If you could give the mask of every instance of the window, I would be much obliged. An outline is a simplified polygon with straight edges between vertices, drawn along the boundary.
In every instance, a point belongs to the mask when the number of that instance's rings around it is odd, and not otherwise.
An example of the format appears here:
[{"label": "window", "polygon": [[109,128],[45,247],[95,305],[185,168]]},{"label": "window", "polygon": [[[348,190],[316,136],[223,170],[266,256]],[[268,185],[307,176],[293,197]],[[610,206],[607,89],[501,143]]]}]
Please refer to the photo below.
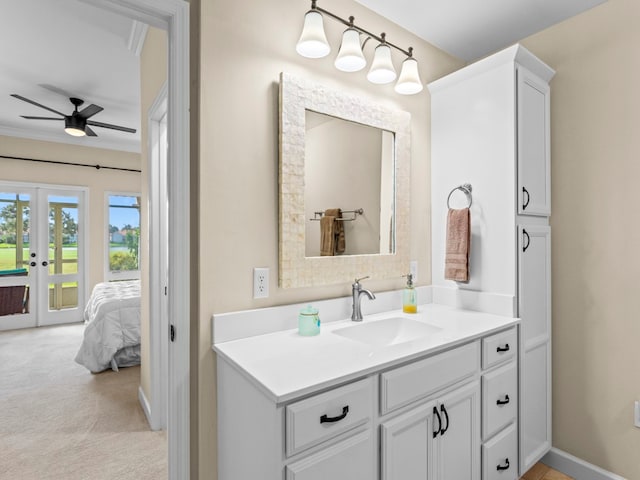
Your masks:
[{"label": "window", "polygon": [[107,200],[107,276],[107,281],[134,279],[140,278],[140,248],[139,244],[140,234],[140,194],[107,193]]}]

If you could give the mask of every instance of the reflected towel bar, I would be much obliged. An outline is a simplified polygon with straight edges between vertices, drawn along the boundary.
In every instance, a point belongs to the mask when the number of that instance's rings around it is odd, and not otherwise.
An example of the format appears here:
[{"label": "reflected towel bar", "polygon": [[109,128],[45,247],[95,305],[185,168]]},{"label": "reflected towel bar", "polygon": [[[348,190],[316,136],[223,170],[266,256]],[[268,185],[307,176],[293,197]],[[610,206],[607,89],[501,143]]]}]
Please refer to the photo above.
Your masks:
[{"label": "reflected towel bar", "polygon": [[[349,218],[340,217],[335,219],[338,221],[355,221],[358,215],[363,215],[364,211],[362,208],[353,210],[343,210],[341,214],[352,214],[353,216]],[[314,211],[314,218],[310,218],[309,220],[314,221],[319,221],[324,215],[324,211]]]}]

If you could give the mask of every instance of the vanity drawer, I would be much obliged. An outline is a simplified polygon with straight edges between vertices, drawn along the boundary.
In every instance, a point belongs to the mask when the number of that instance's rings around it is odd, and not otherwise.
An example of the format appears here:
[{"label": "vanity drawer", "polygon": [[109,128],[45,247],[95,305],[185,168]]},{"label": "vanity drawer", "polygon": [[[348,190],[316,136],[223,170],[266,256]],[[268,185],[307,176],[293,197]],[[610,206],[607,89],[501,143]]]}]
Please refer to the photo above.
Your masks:
[{"label": "vanity drawer", "polygon": [[517,329],[514,327],[510,329],[487,337],[482,340],[482,368],[486,369],[515,357],[517,353]]},{"label": "vanity drawer", "polygon": [[490,441],[483,445],[482,450],[482,480],[518,480],[517,471],[518,467],[517,454],[517,435],[515,425],[513,425],[502,432]]},{"label": "vanity drawer", "polygon": [[381,392],[381,414],[385,414],[393,410],[434,393],[446,387],[475,374],[479,367],[479,341],[469,344],[381,374],[380,378]]},{"label": "vanity drawer", "polygon": [[482,380],[482,397],[483,401],[482,412],[482,427],[483,439],[487,439],[504,427],[515,420],[517,412],[517,370],[515,361],[504,366],[487,374],[483,375]]},{"label": "vanity drawer", "polygon": [[286,453],[288,457],[296,454],[306,449],[370,421],[373,414],[374,391],[372,377],[357,382],[343,386],[289,405],[285,408],[286,436]]}]

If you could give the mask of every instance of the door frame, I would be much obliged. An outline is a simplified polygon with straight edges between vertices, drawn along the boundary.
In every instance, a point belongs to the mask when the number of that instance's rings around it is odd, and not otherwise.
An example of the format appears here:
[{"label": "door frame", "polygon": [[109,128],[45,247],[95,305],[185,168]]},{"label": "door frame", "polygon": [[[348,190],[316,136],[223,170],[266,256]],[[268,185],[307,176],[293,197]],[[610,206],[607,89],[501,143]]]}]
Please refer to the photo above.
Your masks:
[{"label": "door frame", "polygon": [[150,350],[151,396],[149,408],[149,422],[153,430],[166,429],[167,423],[167,387],[166,382],[168,366],[167,358],[168,339],[165,333],[169,327],[166,304],[167,298],[167,251],[165,246],[168,242],[166,221],[168,214],[162,200],[167,194],[167,164],[166,151],[164,156],[159,149],[162,128],[161,122],[167,113],[168,96],[167,83],[165,82],[148,112],[148,146],[147,165],[149,173],[148,179],[149,205],[149,292],[150,318],[155,320],[150,323]]},{"label": "door frame", "polygon": [[169,288],[168,292],[169,320],[175,329],[174,341],[169,343],[167,423],[168,449],[168,471],[170,480],[190,480],[190,418],[190,348],[191,292],[190,277],[191,255],[190,214],[184,214],[190,211],[190,80],[189,23],[189,4],[183,0],[82,0],[85,2],[167,31],[168,36],[168,168],[169,216]]}]

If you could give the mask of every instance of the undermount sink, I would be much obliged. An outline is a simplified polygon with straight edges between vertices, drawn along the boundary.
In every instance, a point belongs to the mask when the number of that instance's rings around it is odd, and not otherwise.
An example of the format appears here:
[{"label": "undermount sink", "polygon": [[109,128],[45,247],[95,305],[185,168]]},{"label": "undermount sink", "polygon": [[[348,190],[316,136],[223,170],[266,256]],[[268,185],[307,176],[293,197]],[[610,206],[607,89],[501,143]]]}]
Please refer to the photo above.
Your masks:
[{"label": "undermount sink", "polygon": [[441,328],[421,322],[401,317],[394,317],[392,318],[368,322],[365,320],[359,324],[341,328],[333,331],[334,334],[359,342],[367,344],[376,347],[388,346],[402,343],[425,337],[440,332]]}]

